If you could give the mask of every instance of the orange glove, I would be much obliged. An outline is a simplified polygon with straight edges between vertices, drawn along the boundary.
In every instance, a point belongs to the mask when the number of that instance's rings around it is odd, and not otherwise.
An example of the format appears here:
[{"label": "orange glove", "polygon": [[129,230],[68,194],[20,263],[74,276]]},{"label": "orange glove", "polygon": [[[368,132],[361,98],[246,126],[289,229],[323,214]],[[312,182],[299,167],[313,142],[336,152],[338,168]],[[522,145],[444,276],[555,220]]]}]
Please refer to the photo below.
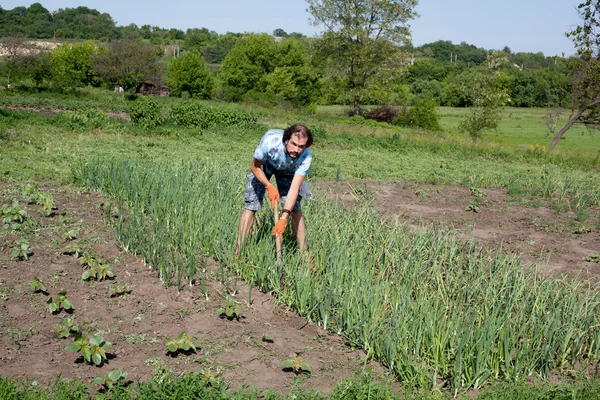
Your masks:
[{"label": "orange glove", "polygon": [[280,242],[283,238],[283,234],[285,230],[287,219],[285,218],[281,218],[277,223],[274,228],[272,234],[273,236],[277,236],[279,233],[279,236]]},{"label": "orange glove", "polygon": [[275,209],[277,201],[278,202],[280,202],[280,196],[278,191],[276,187],[272,184],[268,184],[266,187],[267,193],[268,191],[268,196],[271,203],[272,208]]}]

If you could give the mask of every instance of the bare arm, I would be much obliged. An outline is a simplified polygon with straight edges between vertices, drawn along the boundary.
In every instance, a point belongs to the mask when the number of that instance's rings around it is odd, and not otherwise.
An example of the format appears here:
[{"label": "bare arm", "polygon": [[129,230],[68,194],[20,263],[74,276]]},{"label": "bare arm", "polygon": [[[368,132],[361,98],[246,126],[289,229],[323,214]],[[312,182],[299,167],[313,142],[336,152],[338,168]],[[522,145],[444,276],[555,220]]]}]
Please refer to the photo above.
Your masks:
[{"label": "bare arm", "polygon": [[264,165],[264,161],[256,160],[258,159],[253,158],[252,161],[250,169],[251,171],[260,183],[262,183],[265,187],[270,183],[265,174],[261,166]]},{"label": "bare arm", "polygon": [[304,180],[305,176],[296,174],[294,176],[287,195],[285,204],[283,208],[292,211],[298,197],[301,184]]}]

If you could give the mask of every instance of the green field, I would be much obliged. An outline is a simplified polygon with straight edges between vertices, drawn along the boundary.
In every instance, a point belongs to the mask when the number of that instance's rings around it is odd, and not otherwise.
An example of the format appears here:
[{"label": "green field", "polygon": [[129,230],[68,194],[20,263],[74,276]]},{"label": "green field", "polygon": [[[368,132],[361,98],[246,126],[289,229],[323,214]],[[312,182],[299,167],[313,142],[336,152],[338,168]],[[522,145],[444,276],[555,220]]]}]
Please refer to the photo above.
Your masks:
[{"label": "green field", "polygon": [[[551,155],[539,148],[550,142],[543,124],[544,110],[507,109],[497,132],[489,132],[477,143],[455,130],[464,109],[440,109],[442,132],[435,133],[374,123],[349,123],[343,115],[343,107],[321,107],[315,115],[286,110],[238,106],[255,114],[259,123],[236,126],[215,125],[204,129],[183,127],[169,121],[151,130],[88,110],[127,112],[128,101],[100,91],[78,96],[44,96],[0,94],[0,179],[10,186],[25,181],[57,180],[101,190],[115,199],[115,213],[121,216],[114,229],[118,241],[149,261],[165,284],[181,286],[200,257],[211,257],[227,268],[227,274],[236,274],[274,296],[306,318],[341,336],[389,369],[390,373],[412,390],[452,396],[473,388],[487,387],[481,398],[500,398],[511,390],[515,399],[536,395],[554,396],[591,393],[585,368],[594,368],[600,356],[600,292],[585,289],[579,280],[543,276],[534,271],[525,271],[517,259],[462,243],[452,235],[428,230],[415,234],[380,220],[371,207],[348,209],[317,192],[315,201],[307,204],[306,213],[311,224],[311,251],[321,266],[317,280],[307,272],[306,260],[294,250],[294,243],[285,243],[285,263],[276,270],[271,237],[262,233],[246,247],[243,262],[232,258],[244,174],[249,165],[251,152],[266,129],[303,121],[315,130],[314,161],[310,179],[324,182],[336,180],[420,183],[506,189],[507,193],[569,203],[573,209],[600,208],[599,136],[578,128],[568,133]],[[578,378],[572,386],[540,386],[534,389],[522,386],[529,376],[545,380],[554,375]],[[8,381],[0,379],[0,389],[17,396],[17,389]],[[176,99],[157,99],[166,111],[178,103]],[[5,107],[68,112],[53,115]],[[510,385],[499,390],[493,384]],[[224,105],[209,103],[217,110]]]}]

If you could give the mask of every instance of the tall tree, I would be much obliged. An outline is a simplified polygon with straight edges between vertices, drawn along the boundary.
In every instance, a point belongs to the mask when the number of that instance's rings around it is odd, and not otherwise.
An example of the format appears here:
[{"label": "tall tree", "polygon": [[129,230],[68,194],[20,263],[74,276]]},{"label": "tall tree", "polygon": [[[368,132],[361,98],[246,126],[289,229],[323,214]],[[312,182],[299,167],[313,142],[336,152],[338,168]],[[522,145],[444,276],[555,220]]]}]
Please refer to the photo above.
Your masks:
[{"label": "tall tree", "polygon": [[213,97],[214,79],[204,59],[198,51],[189,51],[177,58],[174,58],[169,62],[167,76],[167,83],[170,87],[174,95],[180,96],[186,92],[192,97],[203,99],[209,99]]},{"label": "tall tree", "polygon": [[547,150],[552,150],[567,130],[571,128],[575,123],[582,123],[592,127],[600,128],[600,4],[600,0],[587,0],[579,5],[578,8],[582,23],[567,34],[573,41],[579,56],[572,59],[570,68],[572,73],[571,110],[568,121],[558,132],[553,131],[553,139]]},{"label": "tall tree", "polygon": [[402,66],[402,62],[398,46],[409,42],[410,35],[408,21],[418,15],[413,11],[419,0],[307,0],[313,19],[312,23],[317,26],[322,25],[327,29],[322,37],[321,48],[328,56],[329,62],[328,72],[333,78],[338,80],[353,97],[355,114],[359,114],[360,98],[371,85],[381,83],[394,70]]}]

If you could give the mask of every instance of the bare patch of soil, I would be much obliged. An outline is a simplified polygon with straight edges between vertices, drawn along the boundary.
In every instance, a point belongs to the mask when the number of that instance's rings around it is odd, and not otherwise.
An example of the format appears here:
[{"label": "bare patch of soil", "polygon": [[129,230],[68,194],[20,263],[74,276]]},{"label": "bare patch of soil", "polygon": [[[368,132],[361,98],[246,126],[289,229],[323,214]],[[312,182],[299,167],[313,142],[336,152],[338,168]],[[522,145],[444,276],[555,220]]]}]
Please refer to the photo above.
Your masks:
[{"label": "bare patch of soil", "polygon": [[[519,256],[525,266],[537,266],[540,270],[551,273],[579,274],[595,282],[600,281],[600,263],[584,262],[583,258],[600,251],[600,209],[590,209],[584,221],[578,222],[573,211],[557,212],[538,199],[531,199],[524,204],[520,204],[525,198],[511,197],[502,189],[485,189],[475,201],[468,187],[460,187],[407,184],[391,184],[328,182],[326,186],[332,197],[338,197],[347,204],[356,204],[362,201],[372,202],[382,216],[406,224],[414,230],[433,224],[450,229],[466,240],[474,239],[487,247],[502,248],[503,253]],[[465,210],[470,204],[477,205],[477,212]]]},{"label": "bare patch of soil", "polygon": [[[326,392],[332,391],[335,381],[353,375],[364,366],[364,353],[347,347],[340,337],[329,335],[321,328],[304,320],[285,307],[274,303],[270,296],[254,290],[248,303],[248,286],[238,282],[236,301],[245,308],[240,321],[219,318],[215,311],[224,304],[224,288],[215,278],[207,281],[208,295],[203,295],[200,286],[188,287],[181,291],[174,287],[164,288],[154,271],[134,256],[121,250],[114,241],[112,231],[102,220],[100,204],[103,200],[98,193],[82,193],[73,188],[47,184],[41,189],[53,195],[57,208],[49,218],[39,213],[39,206],[20,201],[37,224],[33,234],[10,233],[0,228],[0,374],[18,379],[33,379],[44,385],[54,381],[59,374],[89,382],[113,369],[127,371],[132,382],[148,380],[159,364],[180,373],[209,368],[213,374],[220,376],[234,388],[240,388],[242,384],[287,392],[299,378],[306,387]],[[72,317],[87,337],[98,333],[113,345],[107,349],[108,361],[99,367],[86,364],[78,353],[69,353],[66,348],[73,338],[59,339],[53,324],[61,323],[64,317]],[[92,249],[103,261],[114,265],[115,280],[99,281],[82,281],[83,269],[76,257],[62,253],[65,246],[74,243]],[[168,355],[164,343],[167,338],[175,338],[184,331],[198,339],[199,347],[195,353]],[[62,290],[67,290],[67,297],[74,305],[74,312],[51,314],[45,301]],[[299,375],[284,371],[281,362],[297,354],[312,367],[312,375]],[[11,260],[11,248],[17,238],[29,239],[32,253],[28,260],[17,261]],[[115,297],[109,294],[109,285],[130,284],[131,293]],[[35,276],[43,281],[49,294],[35,293],[28,286]],[[3,188],[0,192],[0,204],[9,204],[20,196]],[[67,243],[62,234],[72,229],[80,230],[76,239]],[[385,372],[376,364],[369,364],[379,376]],[[275,341],[269,343],[262,340],[265,333],[271,334]],[[217,270],[213,262],[207,269]]]}]

